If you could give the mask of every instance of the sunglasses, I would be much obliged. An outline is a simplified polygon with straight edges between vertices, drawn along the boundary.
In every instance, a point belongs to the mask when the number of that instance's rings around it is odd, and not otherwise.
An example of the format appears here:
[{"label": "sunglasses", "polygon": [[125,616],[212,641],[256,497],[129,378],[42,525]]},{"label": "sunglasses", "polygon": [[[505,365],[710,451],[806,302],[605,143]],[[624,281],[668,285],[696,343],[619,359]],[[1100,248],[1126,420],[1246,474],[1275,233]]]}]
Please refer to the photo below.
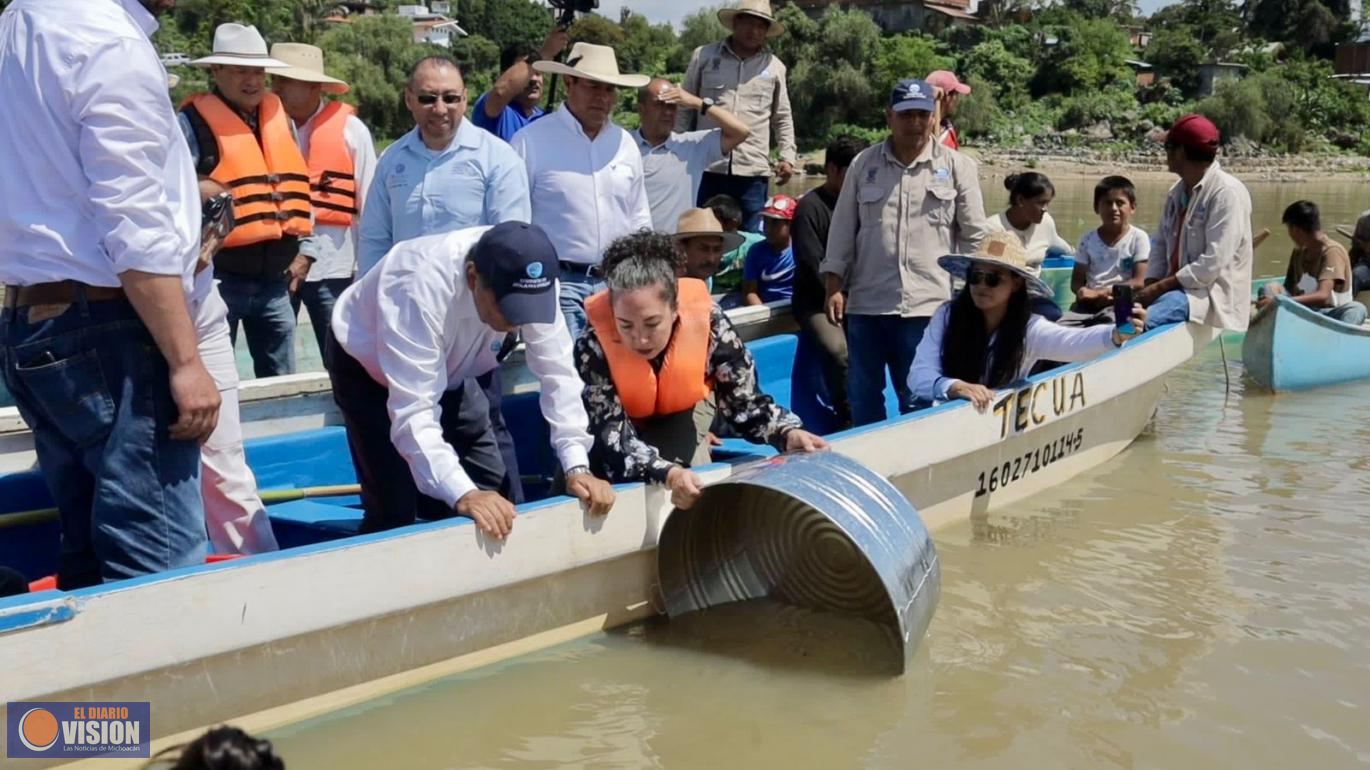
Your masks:
[{"label": "sunglasses", "polygon": [[445,93],[440,96],[436,94],[420,94],[416,96],[417,101],[422,105],[427,106],[432,106],[441,98],[444,103],[448,105],[459,103],[465,99],[465,94]]},{"label": "sunglasses", "polygon": [[995,288],[999,286],[1004,279],[999,273],[976,270],[971,270],[967,277],[967,284],[973,286],[982,284],[989,288]]}]

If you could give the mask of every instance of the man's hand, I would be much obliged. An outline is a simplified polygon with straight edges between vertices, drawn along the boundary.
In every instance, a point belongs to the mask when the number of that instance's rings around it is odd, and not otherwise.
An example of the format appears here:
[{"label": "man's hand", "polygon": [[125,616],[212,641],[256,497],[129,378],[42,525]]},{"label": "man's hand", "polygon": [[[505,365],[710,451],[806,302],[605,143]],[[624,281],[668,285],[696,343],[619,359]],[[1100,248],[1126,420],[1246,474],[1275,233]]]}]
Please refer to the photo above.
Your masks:
[{"label": "man's hand", "polygon": [[217,230],[213,228],[207,228],[202,235],[201,245],[195,271],[198,274],[209,267],[212,263],[213,258],[223,246],[224,239],[218,235]]},{"label": "man's hand", "polygon": [[455,507],[457,514],[473,519],[482,532],[490,536],[503,539],[512,531],[515,514],[515,506],[497,492],[481,490],[472,490],[459,499]]},{"label": "man's hand", "polygon": [[659,102],[667,104],[676,104],[695,111],[702,109],[703,103],[701,98],[686,91],[679,86],[673,85],[661,88],[656,97]]},{"label": "man's hand", "polygon": [[565,28],[557,26],[550,31],[541,46],[539,54],[542,60],[553,60],[565,50],[569,44],[569,33]]},{"label": "man's hand", "polygon": [[217,386],[200,360],[196,358],[192,362],[171,371],[170,376],[170,389],[178,411],[177,421],[168,428],[171,439],[204,443],[216,427],[221,400]]},{"label": "man's hand", "polygon": [[1163,284],[1160,280],[1145,286],[1136,292],[1134,296],[1135,301],[1144,306],[1149,306],[1163,293],[1162,288]]},{"label": "man's hand", "polygon": [[776,165],[775,176],[775,180],[778,185],[783,185],[789,182],[795,170],[793,164],[788,161],[782,160]]},{"label": "man's hand", "polygon": [[612,507],[616,499],[616,494],[610,484],[606,481],[598,478],[586,471],[568,476],[566,482],[567,492],[578,499],[587,506],[591,515],[600,516],[606,515]]},{"label": "man's hand", "polygon": [[826,315],[829,322],[835,326],[841,326],[844,320],[845,314],[845,292],[838,291],[829,294],[826,301]]},{"label": "man's hand", "polygon": [[695,473],[684,467],[676,466],[669,471],[666,480],[666,485],[671,491],[671,500],[673,505],[682,510],[688,510],[697,502],[702,492],[703,481]]},{"label": "man's hand", "polygon": [[292,294],[296,293],[300,285],[306,280],[312,264],[312,261],[306,256],[301,254],[296,256],[285,272],[286,275],[289,279],[289,292]]},{"label": "man's hand", "polygon": [[825,439],[821,437],[802,429],[794,429],[785,434],[786,452],[794,452],[813,453],[827,450],[829,446]]},{"label": "man's hand", "polygon": [[983,413],[987,410],[993,400],[994,391],[986,386],[966,382],[958,380],[948,388],[948,395],[953,398],[969,400],[977,410]]}]

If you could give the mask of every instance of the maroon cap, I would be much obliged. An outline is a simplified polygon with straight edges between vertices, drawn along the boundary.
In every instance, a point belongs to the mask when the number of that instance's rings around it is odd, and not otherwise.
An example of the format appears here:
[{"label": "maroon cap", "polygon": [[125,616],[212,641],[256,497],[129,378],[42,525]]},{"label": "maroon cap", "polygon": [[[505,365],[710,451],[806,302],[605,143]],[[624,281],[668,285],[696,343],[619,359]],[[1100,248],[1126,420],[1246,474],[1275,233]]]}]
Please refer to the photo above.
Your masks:
[{"label": "maroon cap", "polygon": [[1197,114],[1187,114],[1176,120],[1169,130],[1164,134],[1162,139],[1165,143],[1207,150],[1216,150],[1220,143],[1220,132],[1214,123],[1204,116]]}]

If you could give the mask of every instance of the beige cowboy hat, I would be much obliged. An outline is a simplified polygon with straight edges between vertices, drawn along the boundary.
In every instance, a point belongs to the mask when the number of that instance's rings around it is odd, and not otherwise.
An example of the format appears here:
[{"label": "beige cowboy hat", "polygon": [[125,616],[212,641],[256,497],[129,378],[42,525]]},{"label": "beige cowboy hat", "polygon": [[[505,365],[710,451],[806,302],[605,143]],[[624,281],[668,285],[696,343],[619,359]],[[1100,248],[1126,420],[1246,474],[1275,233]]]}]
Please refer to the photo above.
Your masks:
[{"label": "beige cowboy hat", "polygon": [[322,84],[324,92],[339,95],[349,92],[350,88],[344,81],[328,76],[324,69],[323,53],[320,48],[308,44],[290,43],[278,43],[271,46],[270,56],[286,63],[286,67],[268,69],[268,73],[275,77],[281,77],[308,83]]},{"label": "beige cowboy hat", "polygon": [[673,237],[677,243],[695,237],[722,237],[724,251],[729,252],[739,247],[745,240],[739,233],[725,231],[713,211],[707,208],[693,208],[683,213],[678,221],[677,230]]},{"label": "beige cowboy hat", "polygon": [[770,0],[740,0],[736,6],[718,10],[717,15],[722,25],[731,30],[735,17],[739,14],[746,14],[761,18],[769,22],[770,26],[767,33],[767,37],[777,37],[783,34],[785,29],[783,23],[777,20],[772,12]]},{"label": "beige cowboy hat", "polygon": [[971,267],[978,264],[1008,269],[1024,278],[1029,294],[1041,297],[1054,297],[1054,291],[1030,270],[1027,258],[1027,252],[1016,235],[1002,231],[996,231],[987,235],[973,254],[949,254],[938,258],[938,264],[953,276],[964,282]]},{"label": "beige cowboy hat", "polygon": [[533,64],[533,68],[540,72],[582,78],[621,87],[640,88],[648,84],[652,78],[646,75],[620,73],[614,48],[582,42],[576,42],[572,48],[564,64],[556,61],[539,61]]},{"label": "beige cowboy hat", "polygon": [[269,56],[266,42],[256,28],[235,23],[225,23],[216,28],[211,55],[191,62],[191,66],[204,67],[215,65],[224,65],[257,68],[283,68],[290,66]]}]

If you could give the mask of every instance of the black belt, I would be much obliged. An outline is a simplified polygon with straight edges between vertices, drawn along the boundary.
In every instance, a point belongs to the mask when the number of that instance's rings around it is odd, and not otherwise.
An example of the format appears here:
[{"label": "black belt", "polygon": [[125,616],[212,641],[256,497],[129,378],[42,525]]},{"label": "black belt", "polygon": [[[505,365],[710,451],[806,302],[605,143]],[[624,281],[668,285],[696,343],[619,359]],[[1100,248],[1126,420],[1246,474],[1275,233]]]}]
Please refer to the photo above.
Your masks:
[{"label": "black belt", "polygon": [[559,261],[559,266],[562,273],[578,273],[588,276],[599,277],[599,264],[580,263],[567,261]]},{"label": "black belt", "polygon": [[120,287],[102,287],[92,286],[71,280],[64,280],[26,286],[8,285],[4,287],[4,308],[22,308],[34,305],[51,304],[70,304],[79,301],[83,295],[87,302],[126,300],[125,290]]}]

